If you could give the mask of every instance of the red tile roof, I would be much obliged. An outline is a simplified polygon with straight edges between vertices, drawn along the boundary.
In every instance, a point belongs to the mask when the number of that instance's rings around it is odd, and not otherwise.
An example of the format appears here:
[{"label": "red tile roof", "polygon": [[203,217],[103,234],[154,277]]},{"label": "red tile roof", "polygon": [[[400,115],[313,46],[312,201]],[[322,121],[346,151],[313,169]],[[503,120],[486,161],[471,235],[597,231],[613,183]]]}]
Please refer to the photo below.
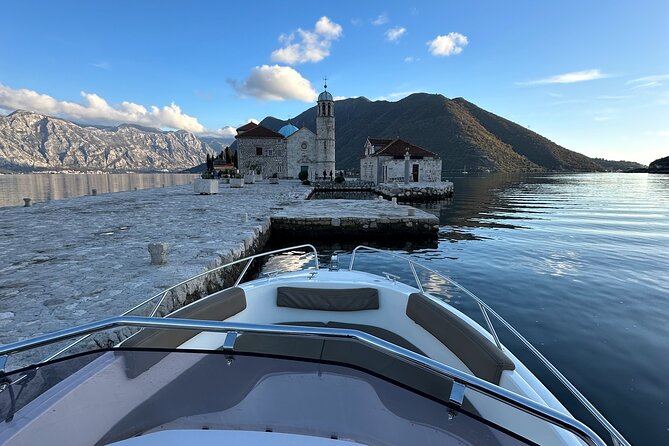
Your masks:
[{"label": "red tile roof", "polygon": [[404,156],[408,147],[410,156],[417,156],[439,158],[437,154],[415,145],[398,138],[397,139],[391,140],[389,144],[374,153],[373,156]]},{"label": "red tile roof", "polygon": [[370,138],[368,138],[368,140],[372,146],[385,146],[392,142],[394,140],[390,139]]},{"label": "red tile roof", "polygon": [[258,126],[259,125],[253,122],[250,122],[246,124],[236,129],[236,130],[238,134],[242,132],[244,132],[254,128]]},{"label": "red tile roof", "polygon": [[283,139],[284,136],[272,130],[267,128],[260,125],[256,125],[256,126],[247,131],[243,131],[243,133],[237,135],[236,138],[243,138],[247,137],[252,138],[279,138]]}]

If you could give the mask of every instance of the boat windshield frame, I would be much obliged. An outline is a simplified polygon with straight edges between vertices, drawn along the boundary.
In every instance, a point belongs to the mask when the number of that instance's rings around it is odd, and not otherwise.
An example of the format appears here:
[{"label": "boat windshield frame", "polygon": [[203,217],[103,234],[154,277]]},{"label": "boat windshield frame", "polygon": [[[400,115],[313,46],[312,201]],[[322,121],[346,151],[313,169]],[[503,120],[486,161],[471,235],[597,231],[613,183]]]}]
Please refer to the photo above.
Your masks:
[{"label": "boat windshield frame", "polygon": [[[226,333],[222,348],[223,352],[233,354],[235,342],[239,335],[247,333],[296,337],[316,337],[326,339],[344,339],[353,340],[382,353],[410,364],[433,372],[452,382],[450,403],[462,405],[465,389],[471,389],[573,434],[587,445],[594,446],[607,446],[605,442],[589,427],[577,420],[549,407],[422,355],[361,331],[349,329],[263,324],[256,324],[169,318],[122,316],[85,324],[0,347],[0,357],[29,350],[72,338],[112,329],[125,328],[179,330]],[[16,380],[5,385],[12,385],[20,381],[21,377]],[[15,370],[10,373],[15,374],[22,370]],[[0,379],[6,374],[2,373]]]}]

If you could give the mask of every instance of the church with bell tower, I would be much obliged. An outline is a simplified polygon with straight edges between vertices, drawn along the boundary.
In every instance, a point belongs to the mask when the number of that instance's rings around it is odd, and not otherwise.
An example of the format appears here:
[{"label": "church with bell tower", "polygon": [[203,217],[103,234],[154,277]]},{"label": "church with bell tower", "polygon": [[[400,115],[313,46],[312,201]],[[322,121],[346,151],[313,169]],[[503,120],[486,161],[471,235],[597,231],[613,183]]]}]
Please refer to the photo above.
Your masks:
[{"label": "church with bell tower", "polygon": [[306,172],[307,178],[313,180],[326,178],[331,179],[336,175],[335,168],[335,102],[332,95],[327,89],[327,78],[325,78],[324,90],[318,96],[316,107],[316,133],[305,126],[298,128],[290,122],[276,131],[255,123],[249,123],[237,129],[238,170],[243,174],[254,172],[266,178],[276,175],[280,178],[298,178],[301,172]]}]

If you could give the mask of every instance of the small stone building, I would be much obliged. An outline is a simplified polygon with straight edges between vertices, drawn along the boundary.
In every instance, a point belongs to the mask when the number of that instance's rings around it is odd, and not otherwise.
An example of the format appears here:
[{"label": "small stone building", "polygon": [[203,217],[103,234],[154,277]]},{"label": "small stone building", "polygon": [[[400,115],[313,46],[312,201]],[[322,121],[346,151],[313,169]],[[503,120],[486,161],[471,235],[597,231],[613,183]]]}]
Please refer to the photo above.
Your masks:
[{"label": "small stone building", "polygon": [[279,177],[285,177],[287,169],[286,150],[286,145],[283,135],[265,127],[254,123],[250,123],[237,129],[237,147],[238,165],[240,173],[244,174],[257,171],[266,177],[270,177],[276,173]]},{"label": "small stone building", "polygon": [[316,110],[316,134],[304,126],[299,129],[291,124],[287,124],[277,132],[255,123],[249,123],[237,129],[237,145],[238,165],[241,173],[246,173],[250,171],[260,171],[264,177],[270,177],[276,173],[279,178],[297,178],[300,172],[305,171],[309,179],[322,178],[323,172],[328,176],[335,171],[335,130],[334,101],[331,94],[326,90],[319,95]]},{"label": "small stone building", "polygon": [[363,156],[360,161],[360,176],[362,181],[370,181],[376,184],[391,182],[436,182],[441,181],[442,160],[435,153],[398,138],[390,139],[368,138],[365,143]]}]

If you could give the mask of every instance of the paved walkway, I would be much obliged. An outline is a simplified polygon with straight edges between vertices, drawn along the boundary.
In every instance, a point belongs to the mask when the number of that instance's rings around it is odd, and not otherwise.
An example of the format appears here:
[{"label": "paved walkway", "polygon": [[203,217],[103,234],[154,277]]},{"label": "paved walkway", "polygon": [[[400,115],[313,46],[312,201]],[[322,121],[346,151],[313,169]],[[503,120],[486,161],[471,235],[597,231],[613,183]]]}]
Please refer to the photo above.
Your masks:
[{"label": "paved walkway", "polygon": [[[25,208],[0,208],[0,344],[119,314],[163,289],[232,257],[239,257],[254,240],[259,232],[268,229],[270,212],[304,200],[311,190],[297,182],[282,181],[278,186],[265,183],[247,185],[242,189],[231,189],[223,184],[218,195],[194,195],[191,185],[90,196],[54,201]],[[169,244],[168,264],[161,266],[152,266],[147,248],[149,242],[165,242]],[[248,213],[248,220],[243,222],[243,213]]]}]

